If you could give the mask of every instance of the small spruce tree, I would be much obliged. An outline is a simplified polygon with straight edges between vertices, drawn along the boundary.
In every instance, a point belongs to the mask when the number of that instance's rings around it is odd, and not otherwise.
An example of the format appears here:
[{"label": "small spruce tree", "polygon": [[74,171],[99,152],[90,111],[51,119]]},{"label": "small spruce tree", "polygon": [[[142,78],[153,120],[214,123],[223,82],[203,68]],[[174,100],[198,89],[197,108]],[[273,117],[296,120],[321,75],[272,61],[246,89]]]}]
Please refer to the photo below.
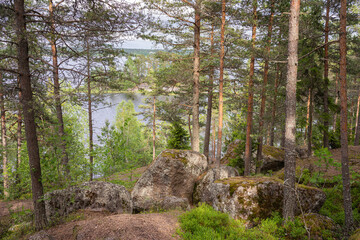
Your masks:
[{"label": "small spruce tree", "polygon": [[168,142],[168,148],[173,149],[190,149],[189,142],[189,136],[185,129],[184,129],[178,121],[176,121],[172,123],[171,131],[170,132],[170,136]]}]

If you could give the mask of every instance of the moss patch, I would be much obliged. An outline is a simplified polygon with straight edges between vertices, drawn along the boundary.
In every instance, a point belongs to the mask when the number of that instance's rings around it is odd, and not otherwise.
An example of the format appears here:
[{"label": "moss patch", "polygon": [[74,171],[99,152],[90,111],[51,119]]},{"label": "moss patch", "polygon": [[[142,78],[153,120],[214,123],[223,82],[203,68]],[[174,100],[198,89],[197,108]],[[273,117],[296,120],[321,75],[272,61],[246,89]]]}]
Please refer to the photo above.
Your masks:
[{"label": "moss patch", "polygon": [[180,161],[185,165],[189,164],[188,163],[188,160],[184,157],[182,156],[183,150],[180,150],[172,149],[170,150],[166,150],[161,153],[161,157],[165,158],[169,160],[176,160]]},{"label": "moss patch", "polygon": [[264,155],[270,156],[276,159],[280,159],[278,160],[284,159],[285,152],[281,149],[277,148],[273,146],[270,146],[264,145],[262,150]]}]

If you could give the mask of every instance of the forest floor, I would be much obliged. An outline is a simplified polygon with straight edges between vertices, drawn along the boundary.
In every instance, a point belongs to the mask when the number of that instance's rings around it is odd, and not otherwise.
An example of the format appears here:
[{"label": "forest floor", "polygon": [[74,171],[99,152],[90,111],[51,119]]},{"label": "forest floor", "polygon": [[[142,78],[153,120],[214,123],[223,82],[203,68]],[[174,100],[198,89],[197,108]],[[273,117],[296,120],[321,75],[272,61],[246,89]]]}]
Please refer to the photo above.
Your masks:
[{"label": "forest floor", "polygon": [[142,240],[149,239],[158,240],[179,239],[175,232],[178,227],[177,217],[183,212],[177,211],[172,211],[161,213],[129,214],[120,214],[114,215],[104,212],[95,212],[87,210],[80,210],[76,214],[80,215],[82,220],[75,220],[59,225],[53,227],[45,231],[52,239],[61,240],[68,240],[72,239],[81,240],[106,239],[111,240],[119,239],[126,240]]},{"label": "forest floor", "polygon": [[[94,239],[94,235],[98,239],[105,239],[109,240],[116,239],[127,239],[131,240],[150,239],[164,240],[167,239],[179,239],[176,230],[179,227],[178,222],[178,216],[184,212],[178,211],[172,211],[160,213],[128,214],[111,214],[107,212],[99,212],[87,210],[79,210],[68,217],[59,221],[56,225],[45,230],[46,234],[52,237],[51,239],[60,240],[67,240],[76,239],[81,240]],[[32,209],[32,200],[0,201],[0,219],[7,217],[12,213]],[[341,173],[341,168],[331,166],[325,167],[323,163],[321,167],[315,164],[320,159],[313,157],[297,160],[297,166],[301,168],[312,168],[316,171],[320,170],[325,173],[325,176],[330,178]],[[100,179],[107,181],[130,181],[135,182],[148,167],[141,167],[130,172],[124,173],[118,173],[113,175],[107,179]],[[360,146],[349,146],[349,160],[352,171],[360,173]],[[330,151],[335,162],[341,163],[341,149],[334,149]]]}]

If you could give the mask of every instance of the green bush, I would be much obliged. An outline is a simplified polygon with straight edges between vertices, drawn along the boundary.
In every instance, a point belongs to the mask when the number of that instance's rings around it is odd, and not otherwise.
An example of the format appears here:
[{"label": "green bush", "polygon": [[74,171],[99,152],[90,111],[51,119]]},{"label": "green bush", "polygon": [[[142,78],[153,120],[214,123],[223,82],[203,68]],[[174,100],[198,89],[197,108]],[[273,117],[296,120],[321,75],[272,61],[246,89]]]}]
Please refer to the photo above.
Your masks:
[{"label": "green bush", "polygon": [[211,207],[203,203],[196,208],[179,216],[180,228],[177,233],[185,240],[197,240],[208,239],[217,240],[226,239],[233,240],[248,239],[250,240],[255,239],[262,240],[260,239],[269,240],[276,239],[275,237],[270,235],[275,229],[275,223],[268,221],[259,227],[251,229],[246,229],[245,225],[243,222],[230,218],[228,214],[222,213],[215,210]]}]

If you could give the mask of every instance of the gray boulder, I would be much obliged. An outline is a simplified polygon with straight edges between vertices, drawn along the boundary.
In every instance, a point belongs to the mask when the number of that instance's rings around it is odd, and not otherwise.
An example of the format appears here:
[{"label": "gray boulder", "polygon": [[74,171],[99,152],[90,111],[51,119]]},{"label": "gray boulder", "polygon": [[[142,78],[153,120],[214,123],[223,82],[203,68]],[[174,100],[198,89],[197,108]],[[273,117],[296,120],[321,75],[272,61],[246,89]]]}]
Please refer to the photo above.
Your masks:
[{"label": "gray boulder", "polygon": [[284,166],[284,157],[285,153],[282,149],[272,146],[264,145],[262,149],[262,157],[261,162],[260,169],[259,169],[261,173],[267,173],[268,171],[272,171],[274,172],[279,170],[283,168]]},{"label": "gray boulder", "polygon": [[45,204],[47,217],[50,221],[53,217],[60,216],[64,216],[79,209],[107,210],[107,211],[119,213],[132,213],[132,207],[131,196],[124,186],[114,184],[105,182],[99,182],[95,181],[93,182],[87,182],[80,185],[61,190],[56,190],[45,195]]},{"label": "gray boulder", "polygon": [[179,207],[183,209],[189,208],[189,204],[192,203],[192,196],[196,180],[200,175],[206,171],[208,165],[206,157],[200,153],[188,150],[164,150],[149,167],[140,178],[135,185],[131,194],[132,196],[134,212],[138,212],[152,210],[165,210]]},{"label": "gray boulder", "polygon": [[[209,194],[205,202],[212,206],[217,210],[228,213],[232,217],[236,219],[243,219],[250,223],[251,223],[256,219],[264,219],[270,217],[272,212],[277,211],[282,213],[283,197],[283,181],[275,178],[265,177],[233,177],[228,179],[218,180],[208,186],[208,190]],[[318,212],[325,201],[326,197],[325,193],[319,189],[301,185],[297,185],[298,204],[295,212],[298,216],[301,212],[305,213]],[[301,204],[301,211],[299,203]]]},{"label": "gray boulder", "polygon": [[43,230],[41,231],[36,233],[32,235],[27,239],[29,240],[53,240],[55,239]]},{"label": "gray boulder", "polygon": [[239,176],[239,175],[238,171],[234,168],[229,166],[223,165],[222,166],[211,169],[207,171],[205,175],[202,175],[197,184],[195,190],[193,197],[194,203],[202,202],[206,202],[208,201],[208,197],[211,196],[211,191],[209,186],[215,182],[217,180],[225,179],[227,178]]},{"label": "gray boulder", "polygon": [[236,139],[236,140],[229,144],[225,153],[222,159],[220,160],[221,164],[229,164],[231,160],[233,160],[239,157],[240,155],[241,154],[237,152],[237,150],[242,142],[242,140]]}]

